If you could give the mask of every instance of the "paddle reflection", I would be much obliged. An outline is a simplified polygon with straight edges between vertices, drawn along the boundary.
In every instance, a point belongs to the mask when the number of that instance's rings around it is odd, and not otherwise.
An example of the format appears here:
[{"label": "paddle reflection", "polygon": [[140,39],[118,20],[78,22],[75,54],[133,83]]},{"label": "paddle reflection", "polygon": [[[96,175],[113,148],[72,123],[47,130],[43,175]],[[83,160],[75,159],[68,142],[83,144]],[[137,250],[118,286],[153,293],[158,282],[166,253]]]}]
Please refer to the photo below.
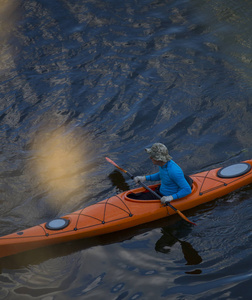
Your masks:
[{"label": "paddle reflection", "polygon": [[174,245],[178,242],[180,243],[183,254],[186,261],[186,265],[197,265],[201,263],[202,262],[202,258],[201,257],[198,253],[192,246],[189,242],[183,241],[174,236],[171,232],[171,228],[166,227],[161,230],[162,234],[162,237],[156,242],[155,249],[156,251],[167,254],[168,253],[169,253],[173,245]]},{"label": "paddle reflection", "polygon": [[120,171],[116,170],[113,171],[113,172],[109,174],[109,177],[111,181],[113,186],[116,187],[116,188],[118,192],[122,192],[126,191],[130,189],[129,185],[127,184],[124,177]]}]

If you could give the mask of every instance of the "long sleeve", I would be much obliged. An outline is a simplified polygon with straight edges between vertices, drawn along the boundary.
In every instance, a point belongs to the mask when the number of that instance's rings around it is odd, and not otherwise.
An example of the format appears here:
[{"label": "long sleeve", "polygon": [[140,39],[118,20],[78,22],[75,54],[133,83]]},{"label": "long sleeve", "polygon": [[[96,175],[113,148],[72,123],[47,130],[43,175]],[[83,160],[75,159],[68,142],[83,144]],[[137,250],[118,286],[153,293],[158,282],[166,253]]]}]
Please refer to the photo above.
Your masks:
[{"label": "long sleeve", "polygon": [[146,176],[146,180],[149,181],[159,181],[160,180],[160,176],[159,172],[154,174],[148,175]]}]

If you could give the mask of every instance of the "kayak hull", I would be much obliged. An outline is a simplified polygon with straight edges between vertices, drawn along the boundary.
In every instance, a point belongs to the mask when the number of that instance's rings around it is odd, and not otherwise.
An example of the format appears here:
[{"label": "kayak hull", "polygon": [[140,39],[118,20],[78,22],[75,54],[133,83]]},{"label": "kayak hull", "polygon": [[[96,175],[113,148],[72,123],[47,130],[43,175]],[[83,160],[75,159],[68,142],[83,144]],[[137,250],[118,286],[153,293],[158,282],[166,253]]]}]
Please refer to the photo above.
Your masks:
[{"label": "kayak hull", "polygon": [[[44,223],[15,233],[0,237],[0,257],[3,257],[38,248],[50,245],[101,235],[118,231],[167,217],[176,213],[171,207],[165,206],[158,200],[135,200],[128,197],[130,193],[144,192],[144,188],[137,188],[111,197],[77,211],[61,217],[67,221],[67,226],[62,229],[48,229],[48,223]],[[217,173],[221,168],[211,170],[195,174],[190,176],[193,180],[192,193],[186,197],[172,201],[171,204],[177,209],[181,211],[187,210],[225,195],[244,186],[252,183],[252,159],[245,162],[250,168],[245,174],[229,178],[220,178]],[[153,185],[149,187],[155,189],[158,185]]]}]

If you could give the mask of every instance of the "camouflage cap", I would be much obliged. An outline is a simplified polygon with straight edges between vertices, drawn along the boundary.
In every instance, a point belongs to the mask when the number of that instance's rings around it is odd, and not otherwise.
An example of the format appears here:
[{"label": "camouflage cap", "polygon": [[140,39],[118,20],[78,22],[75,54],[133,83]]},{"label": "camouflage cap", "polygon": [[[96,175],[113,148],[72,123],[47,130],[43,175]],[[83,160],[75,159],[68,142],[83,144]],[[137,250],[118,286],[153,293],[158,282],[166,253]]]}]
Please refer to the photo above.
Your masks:
[{"label": "camouflage cap", "polygon": [[164,144],[160,143],[154,143],[151,148],[146,148],[145,151],[154,159],[158,161],[161,161],[166,162],[172,159],[173,158],[169,155],[167,147]]}]

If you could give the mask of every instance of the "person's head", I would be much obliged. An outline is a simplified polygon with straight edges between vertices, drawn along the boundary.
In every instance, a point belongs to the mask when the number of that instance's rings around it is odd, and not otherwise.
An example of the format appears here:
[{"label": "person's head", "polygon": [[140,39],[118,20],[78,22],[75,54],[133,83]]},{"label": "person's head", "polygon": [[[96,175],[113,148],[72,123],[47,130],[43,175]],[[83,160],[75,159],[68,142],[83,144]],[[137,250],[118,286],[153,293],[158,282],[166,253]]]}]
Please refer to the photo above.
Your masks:
[{"label": "person's head", "polygon": [[164,144],[160,143],[154,143],[151,148],[146,148],[145,151],[149,154],[151,159],[154,164],[158,165],[162,165],[171,160],[173,158],[169,155],[167,147]]}]

